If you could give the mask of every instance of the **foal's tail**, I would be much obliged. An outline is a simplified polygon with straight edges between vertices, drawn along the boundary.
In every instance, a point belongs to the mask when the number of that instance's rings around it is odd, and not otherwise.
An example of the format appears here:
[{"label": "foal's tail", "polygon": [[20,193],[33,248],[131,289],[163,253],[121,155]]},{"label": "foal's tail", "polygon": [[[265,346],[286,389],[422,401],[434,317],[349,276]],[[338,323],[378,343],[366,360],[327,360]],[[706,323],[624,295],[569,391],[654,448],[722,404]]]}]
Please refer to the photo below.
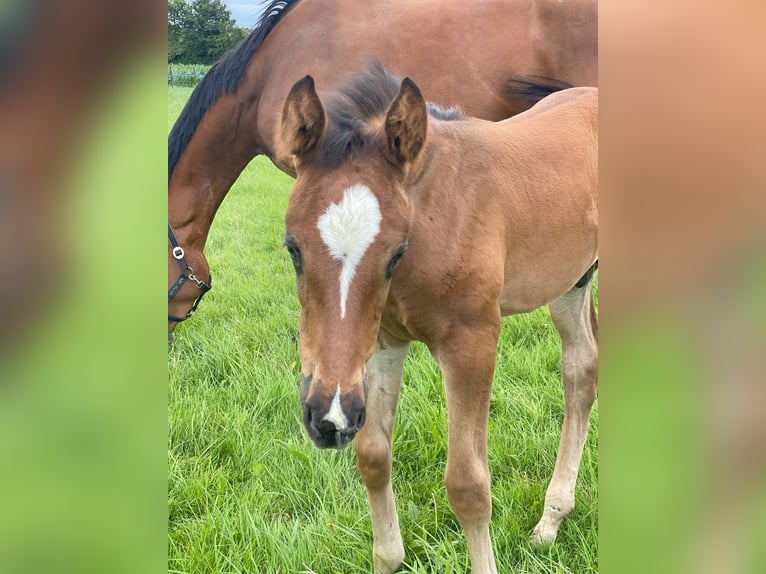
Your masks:
[{"label": "foal's tail", "polygon": [[541,76],[530,76],[526,77],[520,76],[512,78],[506,82],[501,92],[503,97],[508,100],[521,103],[522,107],[519,111],[522,111],[531,107],[544,98],[552,93],[573,87],[572,85],[565,82],[550,78]]}]

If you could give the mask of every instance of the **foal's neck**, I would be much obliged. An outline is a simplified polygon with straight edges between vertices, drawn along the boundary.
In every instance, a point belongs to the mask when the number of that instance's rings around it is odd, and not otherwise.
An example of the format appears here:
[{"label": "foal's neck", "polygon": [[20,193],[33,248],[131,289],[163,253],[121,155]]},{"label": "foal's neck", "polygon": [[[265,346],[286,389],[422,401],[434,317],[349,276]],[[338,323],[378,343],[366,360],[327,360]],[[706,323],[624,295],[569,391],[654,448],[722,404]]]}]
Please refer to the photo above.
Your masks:
[{"label": "foal's neck", "polygon": [[410,197],[416,200],[432,193],[442,193],[445,186],[443,182],[456,177],[460,161],[460,142],[452,122],[430,121],[426,140],[420,155],[410,167],[406,177],[404,187]]}]

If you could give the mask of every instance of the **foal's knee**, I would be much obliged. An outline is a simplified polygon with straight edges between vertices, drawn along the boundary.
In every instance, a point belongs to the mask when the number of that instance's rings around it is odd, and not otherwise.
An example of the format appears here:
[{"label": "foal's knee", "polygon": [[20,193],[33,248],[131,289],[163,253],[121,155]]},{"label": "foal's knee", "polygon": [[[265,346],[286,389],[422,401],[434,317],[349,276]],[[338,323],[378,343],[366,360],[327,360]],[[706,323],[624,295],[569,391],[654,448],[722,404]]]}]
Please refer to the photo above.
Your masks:
[{"label": "foal's knee", "polygon": [[487,469],[479,467],[469,468],[462,466],[452,468],[448,465],[445,475],[445,485],[450,503],[456,514],[461,521],[467,518],[488,518],[491,512],[490,476]]},{"label": "foal's knee", "polygon": [[380,488],[386,485],[390,479],[392,459],[391,456],[391,447],[388,441],[383,437],[374,437],[366,436],[366,433],[361,433],[354,442],[357,459],[357,465],[363,480],[368,488]]}]

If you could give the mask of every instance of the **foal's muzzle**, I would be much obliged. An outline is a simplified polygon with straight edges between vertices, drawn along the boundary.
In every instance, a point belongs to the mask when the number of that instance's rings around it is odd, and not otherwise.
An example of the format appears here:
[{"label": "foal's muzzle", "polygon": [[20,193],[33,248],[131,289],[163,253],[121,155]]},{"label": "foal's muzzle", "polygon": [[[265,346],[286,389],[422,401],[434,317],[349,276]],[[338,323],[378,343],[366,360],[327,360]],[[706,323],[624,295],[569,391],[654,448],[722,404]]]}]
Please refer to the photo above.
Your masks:
[{"label": "foal's muzzle", "polygon": [[311,397],[306,400],[312,377],[302,376],[301,394],[303,422],[311,439],[318,448],[331,448],[342,449],[347,446],[363,426],[365,421],[365,408],[366,388],[361,396],[341,396],[340,391],[330,397],[321,396],[317,393],[313,393]]}]

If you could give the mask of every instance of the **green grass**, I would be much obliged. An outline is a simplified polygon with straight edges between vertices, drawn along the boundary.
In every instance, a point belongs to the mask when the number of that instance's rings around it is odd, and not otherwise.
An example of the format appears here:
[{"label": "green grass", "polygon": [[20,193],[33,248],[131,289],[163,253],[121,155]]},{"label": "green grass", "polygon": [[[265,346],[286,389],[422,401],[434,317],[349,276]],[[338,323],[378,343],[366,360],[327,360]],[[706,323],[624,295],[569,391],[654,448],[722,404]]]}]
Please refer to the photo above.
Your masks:
[{"label": "green grass", "polygon": [[[299,366],[297,343],[299,308],[289,256],[281,247],[287,198],[292,181],[261,156],[251,163],[233,187],[216,216],[205,251],[216,281],[194,318],[177,327],[177,343],[169,350],[168,571],[182,573],[349,573],[372,572],[371,528],[364,487],[356,469],[353,447],[340,452],[316,450],[302,427],[298,394]],[[499,349],[489,428],[489,454],[494,508],[491,530],[499,571],[525,573],[597,573],[597,404],[594,410],[576,494],[577,507],[561,529],[556,543],[545,551],[531,547],[527,537],[541,514],[545,490],[553,468],[564,411],[559,371],[560,346],[546,308],[531,314],[505,319]],[[439,370],[423,345],[415,343],[407,360],[394,433],[394,488],[407,557],[403,573],[469,573],[470,564],[463,534],[448,502],[442,478],[446,459],[446,408]],[[169,127],[192,90],[169,87]]]}]

